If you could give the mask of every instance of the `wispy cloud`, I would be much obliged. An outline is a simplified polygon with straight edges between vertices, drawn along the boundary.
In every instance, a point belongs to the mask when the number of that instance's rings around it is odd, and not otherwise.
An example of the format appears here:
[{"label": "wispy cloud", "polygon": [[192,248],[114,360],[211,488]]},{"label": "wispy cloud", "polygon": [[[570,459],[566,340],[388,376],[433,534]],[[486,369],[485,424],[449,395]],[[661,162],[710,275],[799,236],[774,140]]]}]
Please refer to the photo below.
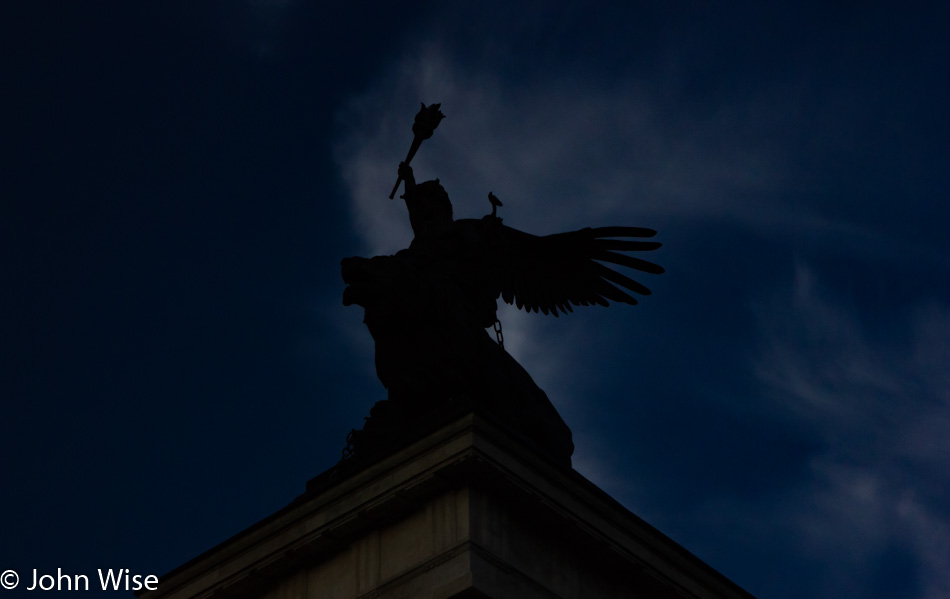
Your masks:
[{"label": "wispy cloud", "polygon": [[399,248],[410,235],[399,205],[388,206],[382,199],[395,179],[395,164],[404,156],[412,137],[408,127],[419,102],[440,101],[448,117],[419,153],[414,165],[420,177],[439,177],[449,191],[460,215],[480,215],[491,209],[485,197],[490,189],[506,202],[501,214],[508,222],[546,232],[586,225],[610,218],[647,218],[668,214],[697,219],[712,217],[736,220],[764,217],[765,202],[775,201],[775,195],[752,197],[785,177],[781,162],[752,135],[762,117],[741,108],[704,119],[688,115],[674,115],[634,81],[608,90],[572,81],[549,81],[519,88],[504,85],[489,73],[466,71],[454,65],[435,43],[400,62],[340,114],[342,139],[336,157],[353,194],[353,214],[375,252]]},{"label": "wispy cloud", "polygon": [[[420,102],[441,102],[448,117],[414,159],[418,178],[439,178],[450,193],[459,216],[481,216],[490,210],[486,195],[491,190],[506,203],[500,214],[511,225],[543,234],[608,222],[649,223],[674,220],[696,223],[728,222],[808,245],[834,245],[877,259],[902,255],[915,261],[931,260],[919,240],[897,238],[866,223],[828,215],[822,186],[815,173],[803,170],[816,161],[834,161],[833,148],[813,139],[817,148],[804,165],[794,146],[782,145],[798,127],[804,126],[793,83],[777,84],[761,92],[704,107],[670,106],[659,91],[634,77],[604,85],[568,77],[538,79],[516,86],[492,73],[460,66],[445,43],[433,41],[413,47],[339,112],[336,160],[351,193],[353,218],[371,253],[390,253],[405,246],[412,237],[400,203],[384,201],[395,180],[395,164],[404,157],[411,140],[410,121]],[[867,199],[857,196],[837,199],[862,212]]]},{"label": "wispy cloud", "polygon": [[[921,566],[922,597],[946,597],[950,591],[950,478],[950,442],[950,340],[950,307],[936,304],[919,305],[886,317],[886,322],[864,323],[847,301],[829,295],[807,266],[799,265],[792,288],[759,306],[762,351],[754,366],[777,418],[792,418],[805,430],[820,437],[824,451],[812,457],[807,477],[793,493],[798,500],[791,504],[783,501],[767,518],[792,520],[788,529],[798,535],[802,551],[834,563],[850,563],[837,576],[842,589],[862,594],[862,584],[873,584],[873,571],[887,551],[910,551]],[[863,581],[854,579],[857,572],[869,575]]]}]

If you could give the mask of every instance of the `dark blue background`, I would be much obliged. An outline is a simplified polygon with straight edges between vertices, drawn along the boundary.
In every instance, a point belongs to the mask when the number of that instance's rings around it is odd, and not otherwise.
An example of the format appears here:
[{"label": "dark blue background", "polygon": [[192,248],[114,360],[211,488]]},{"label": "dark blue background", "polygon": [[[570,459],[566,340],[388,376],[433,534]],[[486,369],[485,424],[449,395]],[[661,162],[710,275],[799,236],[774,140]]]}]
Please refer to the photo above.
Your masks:
[{"label": "dark blue background", "polygon": [[[260,1],[235,2],[19,2],[0,8],[3,86],[3,173],[0,179],[0,469],[0,568],[94,574],[96,568],[128,567],[137,572],[162,574],[281,507],[303,491],[305,481],[337,462],[347,434],[383,395],[365,347],[356,347],[334,322],[359,327],[360,311],[340,306],[339,260],[374,244],[354,216],[353,183],[340,176],[341,147],[375,126],[373,110],[353,110],[358,98],[371,98],[383,110],[405,116],[389,161],[394,176],[416,104],[393,106],[382,84],[422,47],[457,73],[489,73],[502,96],[532,89],[614,90],[635,79],[657,103],[653,118],[674,142],[695,122],[714,122],[720,110],[782,95],[793,107],[736,136],[776,150],[791,175],[764,190],[733,190],[736,209],[656,212],[648,225],[660,229],[668,275],[653,286],[658,295],[629,313],[614,308],[533,329],[539,340],[554,342],[575,326],[574,384],[563,391],[585,399],[561,412],[604,469],[579,469],[633,510],[759,597],[933,597],[950,587],[950,459],[946,437],[950,408],[946,333],[950,333],[950,244],[947,240],[948,90],[947,2],[826,8],[824,3],[594,5],[421,3],[406,5]],[[854,397],[858,388],[875,400],[858,410],[806,409],[808,397]],[[796,360],[821,383],[818,390],[768,375]],[[853,374],[848,357],[883,366]],[[486,204],[455,209],[466,217],[487,209]],[[598,224],[578,208],[576,227]],[[553,92],[543,100],[555,108],[563,99]],[[531,231],[530,221],[505,221]]]}]

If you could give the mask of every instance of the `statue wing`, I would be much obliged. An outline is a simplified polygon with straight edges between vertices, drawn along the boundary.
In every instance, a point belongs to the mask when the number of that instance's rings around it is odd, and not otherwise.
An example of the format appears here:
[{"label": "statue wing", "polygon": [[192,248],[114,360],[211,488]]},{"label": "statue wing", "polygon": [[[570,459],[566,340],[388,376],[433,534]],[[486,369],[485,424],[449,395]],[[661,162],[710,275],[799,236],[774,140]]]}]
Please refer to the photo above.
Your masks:
[{"label": "statue wing", "polygon": [[557,315],[572,311],[572,305],[609,305],[609,301],[631,304],[638,303],[632,293],[648,296],[651,292],[647,287],[607,265],[617,265],[652,274],[664,273],[663,267],[621,252],[653,251],[661,246],[659,242],[639,240],[655,236],[655,230],[633,227],[611,227],[587,228],[572,232],[543,236],[536,236],[498,224],[489,253],[492,273],[489,277],[501,298],[507,303],[529,311]]}]

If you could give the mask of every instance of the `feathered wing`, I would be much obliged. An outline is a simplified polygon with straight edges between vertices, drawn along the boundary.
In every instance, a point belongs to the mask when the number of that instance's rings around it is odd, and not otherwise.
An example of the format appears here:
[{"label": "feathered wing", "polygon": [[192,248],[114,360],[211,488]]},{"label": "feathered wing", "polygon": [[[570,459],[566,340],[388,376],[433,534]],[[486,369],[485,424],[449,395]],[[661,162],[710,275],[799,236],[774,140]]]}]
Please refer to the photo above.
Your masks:
[{"label": "feathered wing", "polygon": [[663,268],[651,262],[622,253],[652,251],[662,246],[658,242],[640,240],[655,236],[654,230],[634,227],[611,227],[587,228],[572,232],[543,236],[535,236],[497,223],[489,239],[490,280],[503,301],[526,310],[556,315],[572,311],[572,305],[609,305],[610,301],[631,304],[638,303],[632,294],[649,295],[651,290],[611,267],[617,265],[652,274],[664,273]]}]

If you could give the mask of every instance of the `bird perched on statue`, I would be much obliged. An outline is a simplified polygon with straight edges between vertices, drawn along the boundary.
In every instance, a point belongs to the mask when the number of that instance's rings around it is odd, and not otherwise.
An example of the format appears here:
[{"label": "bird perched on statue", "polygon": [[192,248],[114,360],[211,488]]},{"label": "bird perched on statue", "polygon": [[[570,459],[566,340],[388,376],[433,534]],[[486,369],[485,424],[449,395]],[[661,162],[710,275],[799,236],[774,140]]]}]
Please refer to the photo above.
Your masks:
[{"label": "bird perched on statue", "polygon": [[489,192],[488,196],[492,209],[491,216],[496,216],[497,208],[503,206],[502,202],[492,193],[494,192]]}]

